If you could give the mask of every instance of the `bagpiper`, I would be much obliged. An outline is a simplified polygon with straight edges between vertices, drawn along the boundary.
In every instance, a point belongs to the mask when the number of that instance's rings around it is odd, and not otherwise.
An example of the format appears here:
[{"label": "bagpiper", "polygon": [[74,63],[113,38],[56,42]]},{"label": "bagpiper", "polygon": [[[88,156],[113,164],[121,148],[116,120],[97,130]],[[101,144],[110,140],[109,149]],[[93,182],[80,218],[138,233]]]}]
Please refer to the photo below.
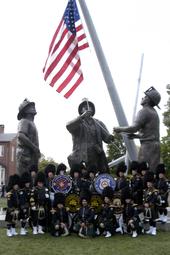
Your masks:
[{"label": "bagpiper", "polygon": [[130,181],[130,188],[132,196],[134,203],[138,205],[139,206],[141,206],[143,203],[143,182],[140,174],[139,167],[139,163],[136,161],[132,161],[130,165],[130,172],[132,175],[132,177]]},{"label": "bagpiper", "polygon": [[124,194],[128,191],[129,191],[129,184],[128,180],[127,180],[125,175],[127,168],[126,164],[124,162],[120,162],[122,163],[119,163],[116,169],[116,173],[117,177],[116,182],[116,187],[115,191],[120,194],[121,199],[122,203],[124,202],[123,199]]},{"label": "bagpiper", "polygon": [[114,192],[112,187],[111,187],[108,186],[103,189],[102,194],[103,200],[103,204],[101,212],[99,216],[98,222],[98,226],[100,233],[104,235],[107,238],[111,237],[115,232],[116,228],[118,227],[117,224],[116,218],[114,212],[113,200],[113,196]]},{"label": "bagpiper", "polygon": [[31,192],[31,176],[29,172],[23,172],[23,173],[21,176],[21,187],[18,192],[19,206],[19,219],[21,223],[20,235],[26,235],[27,233],[26,229],[26,225],[29,219],[30,213],[30,209],[29,204]]},{"label": "bagpiper", "polygon": [[157,211],[158,206],[160,203],[160,199],[159,192],[154,186],[154,173],[149,171],[147,174],[146,181],[147,188],[146,189],[144,192],[144,223],[148,223],[149,225],[149,230],[145,232],[147,233],[145,234],[150,234],[154,236],[155,236],[157,232],[156,229],[156,223],[158,216],[158,209]]},{"label": "bagpiper", "polygon": [[34,235],[39,234],[44,234],[44,230],[46,226],[47,220],[47,209],[49,206],[49,193],[48,188],[45,187],[45,174],[42,172],[38,172],[35,184],[37,186],[31,190],[30,199],[30,213],[32,221],[33,229],[33,233]]},{"label": "bagpiper", "polygon": [[7,210],[5,220],[7,223],[7,236],[10,237],[17,235],[19,234],[16,231],[15,227],[18,220],[19,212],[19,205],[18,192],[20,183],[20,179],[19,175],[15,174],[10,176],[7,188],[7,195],[6,193],[7,201]]},{"label": "bagpiper", "polygon": [[165,165],[160,163],[158,165],[156,169],[156,177],[155,186],[159,191],[159,193],[161,197],[161,202],[159,207],[158,205],[159,219],[162,223],[166,223],[167,221],[167,216],[168,198],[168,191],[169,185],[168,187],[168,182],[165,175],[166,174],[166,170]]}]

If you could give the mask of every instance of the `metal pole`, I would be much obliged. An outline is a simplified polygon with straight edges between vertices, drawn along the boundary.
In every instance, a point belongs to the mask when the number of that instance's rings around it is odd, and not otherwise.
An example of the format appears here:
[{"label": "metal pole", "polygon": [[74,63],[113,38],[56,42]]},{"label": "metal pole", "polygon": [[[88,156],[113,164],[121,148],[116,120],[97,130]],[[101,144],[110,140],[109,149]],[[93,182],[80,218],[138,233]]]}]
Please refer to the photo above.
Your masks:
[{"label": "metal pole", "polygon": [[139,95],[140,88],[141,78],[143,67],[144,54],[142,54],[141,59],[140,69],[139,74],[137,88],[136,96],[134,108],[133,116],[132,121],[134,122],[136,114],[137,106]]},{"label": "metal pole", "polygon": [[[120,126],[128,126],[128,123],[121,104],[112,76],[108,65],[105,57],[99,40],[92,20],[86,4],[84,0],[79,0],[79,3],[87,25],[93,44],[99,63],[106,83],[107,87],[117,118],[118,122]],[[137,160],[137,150],[135,145],[133,141],[129,140],[126,136],[123,136],[124,141],[126,145],[130,160]]]},{"label": "metal pole", "polygon": [[[140,87],[141,82],[141,78],[143,67],[144,54],[142,54],[141,57],[140,67],[138,81],[137,85],[136,96],[135,100],[134,109],[133,113],[132,122],[134,122],[136,115],[137,106],[138,102]],[[128,158],[129,158],[127,151],[126,153],[125,162],[126,162],[127,168],[127,172],[128,174],[129,164]]]}]

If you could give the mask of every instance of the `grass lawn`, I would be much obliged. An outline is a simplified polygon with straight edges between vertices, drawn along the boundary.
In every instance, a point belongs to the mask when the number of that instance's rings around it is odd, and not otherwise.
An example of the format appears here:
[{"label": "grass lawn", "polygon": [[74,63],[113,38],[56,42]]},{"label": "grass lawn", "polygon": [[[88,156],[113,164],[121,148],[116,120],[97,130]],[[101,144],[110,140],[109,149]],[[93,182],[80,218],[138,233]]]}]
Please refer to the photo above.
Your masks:
[{"label": "grass lawn", "polygon": [[129,236],[125,236],[117,235],[107,239],[103,237],[99,237],[91,239],[82,239],[78,237],[74,234],[70,236],[66,237],[61,237],[57,238],[53,237],[48,234],[33,236],[30,231],[27,236],[18,236],[10,238],[6,236],[6,229],[1,227],[0,232],[0,254],[7,255],[72,255],[135,255],[170,255],[170,232],[163,232],[159,231],[157,236],[153,236],[143,235],[133,239]]},{"label": "grass lawn", "polygon": [[5,198],[0,198],[0,208],[8,207],[7,206],[7,199]]},{"label": "grass lawn", "polygon": [[[6,228],[0,228],[0,255],[170,255],[170,232],[164,232],[158,231],[157,236],[140,235],[139,237],[133,239],[129,236],[126,235],[122,236],[118,234],[108,239],[103,237],[99,237],[91,239],[82,239],[73,234],[67,237],[61,237],[57,238],[53,237],[48,234],[33,236],[30,229],[27,236],[18,236],[10,238],[6,236]],[[0,207],[6,207],[6,199],[0,198]]]}]

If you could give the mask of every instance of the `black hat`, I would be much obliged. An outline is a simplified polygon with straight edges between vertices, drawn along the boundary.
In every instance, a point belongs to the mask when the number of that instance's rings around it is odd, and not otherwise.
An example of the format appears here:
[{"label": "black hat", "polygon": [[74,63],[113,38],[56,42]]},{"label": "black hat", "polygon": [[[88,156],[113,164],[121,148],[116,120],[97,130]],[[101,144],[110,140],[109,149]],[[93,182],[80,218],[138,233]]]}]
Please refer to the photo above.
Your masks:
[{"label": "black hat", "polygon": [[85,189],[81,191],[80,194],[80,202],[81,204],[83,199],[84,201],[84,199],[88,201],[86,202],[89,202],[91,197],[91,194],[89,190]]},{"label": "black hat", "polygon": [[56,193],[55,192],[53,205],[54,207],[59,204],[63,204],[64,206],[65,202],[65,195],[62,193]]},{"label": "black hat", "polygon": [[66,167],[67,168],[65,164],[61,163],[57,166],[56,174],[59,175],[60,171],[66,171]]},{"label": "black hat", "polygon": [[81,168],[81,170],[84,169],[88,170],[87,169],[87,167],[86,162],[82,161],[80,164]]},{"label": "black hat", "polygon": [[143,171],[141,170],[147,170],[145,171],[149,170],[149,166],[147,162],[145,161],[141,162],[139,164],[139,172]]},{"label": "black hat", "polygon": [[70,176],[73,178],[75,172],[79,173],[80,175],[81,171],[81,165],[79,164],[75,164],[71,167],[70,172]]},{"label": "black hat", "polygon": [[10,176],[9,175],[9,179],[8,184],[6,190],[8,193],[13,187],[13,186],[17,184],[20,185],[20,179],[19,175],[15,174]]},{"label": "black hat", "polygon": [[154,173],[150,171],[149,170],[146,174],[145,179],[146,182],[154,182]]},{"label": "black hat", "polygon": [[105,197],[109,197],[107,198],[113,199],[114,191],[112,187],[108,186],[104,188],[102,192],[102,197],[104,198]]},{"label": "black hat", "polygon": [[9,182],[12,188],[14,185],[20,185],[20,178],[18,174],[13,174],[15,175],[11,175],[9,181]]},{"label": "black hat", "polygon": [[20,104],[19,108],[19,112],[17,116],[17,119],[20,120],[22,119],[23,115],[24,112],[27,107],[31,105],[35,106],[35,103],[34,102],[30,102],[28,99],[24,99],[24,101]]},{"label": "black hat", "polygon": [[156,172],[157,174],[161,173],[165,174],[166,173],[166,169],[164,164],[163,163],[159,163],[161,164],[158,164],[156,168]]},{"label": "black hat", "polygon": [[21,176],[21,184],[30,183],[31,183],[31,176],[29,172],[24,172]]},{"label": "black hat", "polygon": [[45,174],[43,172],[39,171],[36,178],[35,184],[37,185],[38,182],[41,182],[45,184],[45,180],[46,182],[45,178]]},{"label": "black hat", "polygon": [[130,164],[130,170],[129,168],[130,171],[134,170],[138,171],[139,165],[138,161],[132,161]]},{"label": "black hat", "polygon": [[129,191],[127,191],[123,193],[123,200],[128,199],[133,199],[132,193]]},{"label": "black hat", "polygon": [[44,171],[46,176],[48,176],[48,173],[51,172],[55,175],[56,169],[55,165],[53,164],[48,164],[45,168],[45,170]]},{"label": "black hat", "polygon": [[125,173],[127,169],[127,167],[125,163],[126,162],[123,162],[119,163],[116,169],[116,174],[118,177],[120,172],[121,172]]},{"label": "black hat", "polygon": [[92,172],[92,173],[96,174],[97,173],[97,169],[96,165],[90,165],[88,168],[88,173]]},{"label": "black hat", "polygon": [[30,166],[29,171],[30,173],[34,171],[35,172],[37,173],[38,171],[38,165],[34,164]]},{"label": "black hat", "polygon": [[81,102],[78,108],[78,112],[80,116],[82,113],[82,108],[86,106],[87,108],[88,106],[92,108],[92,116],[94,116],[95,112],[95,107],[93,103],[92,102],[85,99],[86,100],[83,100],[82,104]]}]

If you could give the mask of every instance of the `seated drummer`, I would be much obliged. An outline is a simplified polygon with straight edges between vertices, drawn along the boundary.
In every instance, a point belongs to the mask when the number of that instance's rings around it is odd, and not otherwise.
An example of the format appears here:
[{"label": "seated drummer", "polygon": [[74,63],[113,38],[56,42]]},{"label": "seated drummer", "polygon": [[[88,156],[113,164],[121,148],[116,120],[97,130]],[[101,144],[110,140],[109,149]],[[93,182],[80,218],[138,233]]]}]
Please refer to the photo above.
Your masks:
[{"label": "seated drummer", "polygon": [[52,219],[51,234],[56,237],[61,236],[68,236],[69,234],[69,216],[67,211],[65,207],[65,195],[62,193],[55,193],[53,207],[51,211]]},{"label": "seated drummer", "polygon": [[90,193],[86,192],[85,194],[85,192],[80,195],[80,202],[81,206],[76,215],[74,219],[73,226],[74,231],[76,231],[77,232],[79,237],[84,238],[94,236],[94,214],[95,216],[94,210],[90,207],[89,203],[90,199]]},{"label": "seated drummer", "polygon": [[138,236],[138,234],[140,231],[139,223],[140,223],[139,213],[137,209],[137,204],[134,204],[133,197],[131,192],[126,192],[126,194],[124,194],[124,201],[125,201],[123,213],[124,230],[124,232],[126,227],[126,232],[132,236],[134,238]]}]

